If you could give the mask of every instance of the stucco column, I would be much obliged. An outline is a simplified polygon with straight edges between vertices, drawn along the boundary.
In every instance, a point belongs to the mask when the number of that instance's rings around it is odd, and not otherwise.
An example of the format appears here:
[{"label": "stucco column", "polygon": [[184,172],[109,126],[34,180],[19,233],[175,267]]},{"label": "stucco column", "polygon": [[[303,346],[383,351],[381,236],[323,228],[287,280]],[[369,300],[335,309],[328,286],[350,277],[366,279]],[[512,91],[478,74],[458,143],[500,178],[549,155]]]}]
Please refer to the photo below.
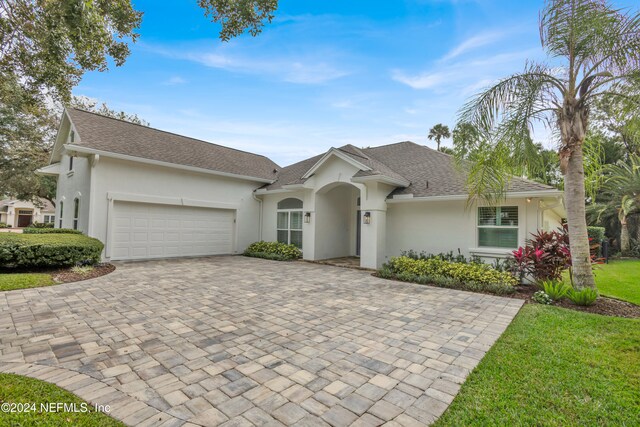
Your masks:
[{"label": "stucco column", "polygon": [[385,261],[386,235],[386,210],[362,210],[362,217],[364,222],[365,213],[370,212],[370,224],[363,223],[361,230],[361,267],[376,269],[380,267]]},{"label": "stucco column", "polygon": [[[304,193],[303,206],[303,227],[302,225],[303,233],[303,259],[308,260],[315,260],[315,236],[317,223],[317,219],[315,210],[316,200],[316,195],[314,191],[308,190]],[[310,215],[310,222],[308,223],[304,222],[304,217],[308,212]]]}]

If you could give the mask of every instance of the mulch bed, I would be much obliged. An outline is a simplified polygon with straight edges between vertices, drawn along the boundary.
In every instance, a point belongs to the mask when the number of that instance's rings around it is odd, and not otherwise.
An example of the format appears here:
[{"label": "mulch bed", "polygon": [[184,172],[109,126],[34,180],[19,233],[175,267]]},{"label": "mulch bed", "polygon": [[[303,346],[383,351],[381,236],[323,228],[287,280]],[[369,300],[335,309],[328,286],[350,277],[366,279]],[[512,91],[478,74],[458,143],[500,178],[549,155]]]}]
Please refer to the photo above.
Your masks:
[{"label": "mulch bed", "polygon": [[108,263],[102,263],[94,266],[92,270],[86,273],[75,273],[69,268],[62,269],[50,272],[53,278],[57,283],[68,283],[91,279],[106,275],[112,272],[116,269],[115,265]]},{"label": "mulch bed", "polygon": [[[555,301],[552,305],[568,309],[584,312],[610,316],[615,316],[629,318],[640,318],[640,306],[627,302],[608,297],[600,296],[592,306],[579,306],[574,304],[566,298],[560,301]],[[520,285],[516,287],[516,292],[505,296],[513,298],[524,299],[526,303],[538,304],[532,299],[532,295],[539,289],[533,285]]]}]

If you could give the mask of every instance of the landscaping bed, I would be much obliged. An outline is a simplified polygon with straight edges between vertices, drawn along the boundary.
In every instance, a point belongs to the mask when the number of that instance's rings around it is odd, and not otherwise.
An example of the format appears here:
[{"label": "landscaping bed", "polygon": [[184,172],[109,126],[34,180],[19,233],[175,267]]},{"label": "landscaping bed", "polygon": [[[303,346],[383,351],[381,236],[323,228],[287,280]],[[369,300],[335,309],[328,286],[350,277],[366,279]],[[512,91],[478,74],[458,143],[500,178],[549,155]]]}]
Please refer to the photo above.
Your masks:
[{"label": "landscaping bed", "polygon": [[78,281],[98,277],[112,272],[116,268],[111,264],[99,264],[103,245],[99,240],[85,236],[73,230],[42,228],[35,228],[22,234],[0,234],[0,291],[31,288]]},{"label": "landscaping bed", "polygon": [[244,256],[260,258],[279,261],[290,261],[300,259],[302,256],[302,252],[295,245],[276,242],[259,241],[253,243],[247,248],[243,254]]},{"label": "landscaping bed", "polygon": [[[576,305],[566,299],[562,299],[558,301],[554,301],[552,305],[573,310],[590,313],[611,316],[615,316],[629,318],[640,318],[640,306],[621,300],[601,296],[590,306],[582,306]],[[535,292],[540,289],[533,285],[519,285],[515,287],[515,292],[507,296],[513,298],[523,299],[526,303],[535,304],[539,304],[531,298]]]},{"label": "landscaping bed", "polygon": [[71,268],[64,269],[60,269],[51,273],[54,280],[58,283],[68,283],[91,279],[103,276],[115,271],[116,267],[110,263],[104,263],[93,266],[91,270],[84,272],[75,271]]}]

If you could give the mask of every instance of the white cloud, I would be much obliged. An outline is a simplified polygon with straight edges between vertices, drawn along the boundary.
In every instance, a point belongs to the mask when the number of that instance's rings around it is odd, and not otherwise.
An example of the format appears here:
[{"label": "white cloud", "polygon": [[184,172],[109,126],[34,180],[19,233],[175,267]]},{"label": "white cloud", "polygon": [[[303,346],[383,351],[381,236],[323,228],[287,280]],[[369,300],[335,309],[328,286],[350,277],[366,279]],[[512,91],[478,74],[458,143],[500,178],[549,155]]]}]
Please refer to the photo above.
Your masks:
[{"label": "white cloud", "polygon": [[348,71],[338,68],[327,62],[314,57],[299,57],[263,59],[216,53],[189,53],[184,58],[203,64],[208,67],[246,74],[253,74],[268,75],[273,78],[291,83],[306,84],[321,84],[348,75]]},{"label": "white cloud", "polygon": [[187,83],[187,80],[179,76],[173,76],[162,83],[165,85],[178,85]]},{"label": "white cloud", "polygon": [[392,79],[416,89],[431,89],[454,81],[460,77],[459,73],[437,72],[427,72],[414,75],[409,75],[400,70],[392,70]]},{"label": "white cloud", "polygon": [[442,61],[448,61],[475,49],[494,43],[506,36],[506,32],[495,31],[493,32],[485,32],[472,37],[464,41],[447,53],[442,59]]},{"label": "white cloud", "polygon": [[501,53],[493,55],[445,64],[439,61],[426,71],[415,73],[410,73],[397,69],[391,70],[391,78],[414,89],[421,90],[428,89],[434,91],[451,93],[456,91],[468,97],[470,91],[484,87],[497,79],[522,70],[527,59],[534,58],[540,53],[540,49],[526,49],[521,51]]}]

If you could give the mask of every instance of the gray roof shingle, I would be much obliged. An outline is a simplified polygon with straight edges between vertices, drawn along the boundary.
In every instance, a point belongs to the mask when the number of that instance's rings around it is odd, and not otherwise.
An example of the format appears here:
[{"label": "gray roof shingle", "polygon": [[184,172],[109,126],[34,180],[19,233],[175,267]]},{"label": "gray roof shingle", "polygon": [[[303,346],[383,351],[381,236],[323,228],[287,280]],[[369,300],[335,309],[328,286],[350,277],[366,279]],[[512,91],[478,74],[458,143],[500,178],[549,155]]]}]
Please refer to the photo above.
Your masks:
[{"label": "gray roof shingle", "polygon": [[66,108],[67,112],[80,137],[80,141],[74,144],[93,149],[158,161],[267,180],[274,180],[280,167],[267,157],[187,137],[73,108]]},{"label": "gray roof shingle", "polygon": [[[384,175],[393,178],[410,182],[407,187],[398,187],[391,195],[406,195],[410,194],[416,197],[445,196],[458,196],[467,194],[465,169],[458,166],[452,156],[412,142],[407,141],[378,147],[359,149],[350,145],[338,149],[372,169],[371,171],[359,171],[355,176]],[[283,168],[278,175],[277,181],[263,188],[271,191],[282,187],[282,185],[304,183],[302,176],[323,156],[320,155]],[[514,177],[510,182],[509,192],[525,192],[552,190],[556,188],[532,181]]]}]

